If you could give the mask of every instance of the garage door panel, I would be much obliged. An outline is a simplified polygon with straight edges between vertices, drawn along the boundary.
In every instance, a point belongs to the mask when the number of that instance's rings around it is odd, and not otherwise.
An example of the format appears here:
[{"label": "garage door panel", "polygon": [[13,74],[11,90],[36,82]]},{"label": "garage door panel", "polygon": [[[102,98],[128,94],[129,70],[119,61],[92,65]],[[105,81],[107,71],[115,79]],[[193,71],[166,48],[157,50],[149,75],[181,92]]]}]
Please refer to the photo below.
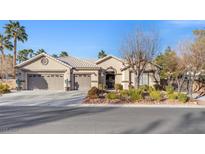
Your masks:
[{"label": "garage door panel", "polygon": [[58,90],[63,90],[64,88],[64,79],[62,74],[29,74],[28,77],[28,89],[31,90],[37,89]]},{"label": "garage door panel", "polygon": [[80,75],[75,75],[75,89],[78,90],[89,90],[91,86],[91,75],[87,74],[84,74]]}]

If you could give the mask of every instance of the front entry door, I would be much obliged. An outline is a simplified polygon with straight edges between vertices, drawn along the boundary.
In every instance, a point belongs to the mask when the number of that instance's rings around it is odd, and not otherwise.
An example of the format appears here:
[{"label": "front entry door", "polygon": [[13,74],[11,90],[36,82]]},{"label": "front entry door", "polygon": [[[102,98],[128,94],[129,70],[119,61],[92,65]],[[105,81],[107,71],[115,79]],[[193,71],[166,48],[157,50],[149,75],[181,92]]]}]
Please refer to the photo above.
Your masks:
[{"label": "front entry door", "polygon": [[115,76],[114,72],[112,73],[107,73],[106,76],[106,85],[107,89],[114,89],[115,81]]}]

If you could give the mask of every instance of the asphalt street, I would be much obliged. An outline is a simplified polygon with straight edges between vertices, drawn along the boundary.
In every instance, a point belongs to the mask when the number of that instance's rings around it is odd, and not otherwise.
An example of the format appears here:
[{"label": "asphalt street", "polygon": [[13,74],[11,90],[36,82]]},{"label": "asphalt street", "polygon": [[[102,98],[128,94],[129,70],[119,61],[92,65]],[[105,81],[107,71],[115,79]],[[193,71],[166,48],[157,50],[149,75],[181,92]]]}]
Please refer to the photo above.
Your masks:
[{"label": "asphalt street", "polygon": [[192,134],[201,133],[205,133],[205,109],[185,108],[142,108],[120,107],[51,107],[41,106],[37,107],[33,106],[20,106],[16,107],[12,106],[0,106],[0,129],[1,133],[36,133],[51,134],[55,133],[59,134],[66,133],[73,133],[100,134],[104,133],[113,134],[143,134],[147,133],[162,134],[169,134],[173,133],[178,134],[190,133]]},{"label": "asphalt street", "polygon": [[126,107],[100,106],[102,107],[82,106],[81,104],[86,94],[85,92],[75,91],[66,92],[58,91],[22,91],[4,95],[0,97],[0,133],[74,133],[106,133],[111,134],[115,133],[130,134],[159,133],[205,133],[205,108],[194,108],[186,107],[182,108],[174,107]]}]

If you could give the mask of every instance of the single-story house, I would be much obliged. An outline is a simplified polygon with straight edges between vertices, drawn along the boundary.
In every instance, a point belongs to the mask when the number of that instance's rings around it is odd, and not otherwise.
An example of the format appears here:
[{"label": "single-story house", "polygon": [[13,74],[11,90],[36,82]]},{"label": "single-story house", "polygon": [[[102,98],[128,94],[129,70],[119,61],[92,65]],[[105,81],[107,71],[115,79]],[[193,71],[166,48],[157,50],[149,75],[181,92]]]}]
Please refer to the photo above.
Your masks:
[{"label": "single-story house", "polygon": [[[43,53],[21,63],[16,66],[17,70],[17,80],[22,81],[21,87],[25,90],[43,89],[54,90],[87,90],[94,86],[97,87],[102,84],[108,89],[113,89],[115,84],[122,84],[124,89],[128,89],[129,85],[135,86],[135,75],[130,67],[125,64],[124,60],[110,55],[96,61],[80,59],[75,57],[69,56],[65,57],[55,58],[47,54]],[[146,68],[144,73],[140,82],[142,84],[153,85],[157,82],[159,82],[159,73],[160,67],[152,63],[151,62]]]}]

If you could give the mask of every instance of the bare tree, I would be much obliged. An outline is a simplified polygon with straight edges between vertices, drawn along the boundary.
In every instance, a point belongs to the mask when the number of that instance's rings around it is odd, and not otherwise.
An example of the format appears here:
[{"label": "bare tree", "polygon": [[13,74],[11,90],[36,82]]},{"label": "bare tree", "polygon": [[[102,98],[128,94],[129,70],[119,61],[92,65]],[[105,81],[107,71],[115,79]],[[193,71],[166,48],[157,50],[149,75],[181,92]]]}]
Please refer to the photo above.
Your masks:
[{"label": "bare tree", "polygon": [[148,32],[143,31],[143,29],[139,28],[138,29],[134,34],[128,36],[125,40],[122,46],[121,50],[123,58],[125,59],[128,66],[132,69],[136,76],[136,87],[138,88],[140,84],[140,79],[145,69],[147,64],[152,61],[155,56],[157,55],[159,48],[159,37],[158,33],[154,30],[152,30]]},{"label": "bare tree", "polygon": [[[186,75],[188,79],[188,92],[192,98],[192,94],[193,84],[195,80],[201,75],[204,70],[205,66],[204,64],[205,54],[205,35],[202,33],[194,33],[195,35],[195,40],[193,41],[184,41],[180,43],[179,53],[181,57],[181,58],[180,62],[183,63],[183,67],[184,75]],[[181,73],[183,73],[182,71]]]}]

